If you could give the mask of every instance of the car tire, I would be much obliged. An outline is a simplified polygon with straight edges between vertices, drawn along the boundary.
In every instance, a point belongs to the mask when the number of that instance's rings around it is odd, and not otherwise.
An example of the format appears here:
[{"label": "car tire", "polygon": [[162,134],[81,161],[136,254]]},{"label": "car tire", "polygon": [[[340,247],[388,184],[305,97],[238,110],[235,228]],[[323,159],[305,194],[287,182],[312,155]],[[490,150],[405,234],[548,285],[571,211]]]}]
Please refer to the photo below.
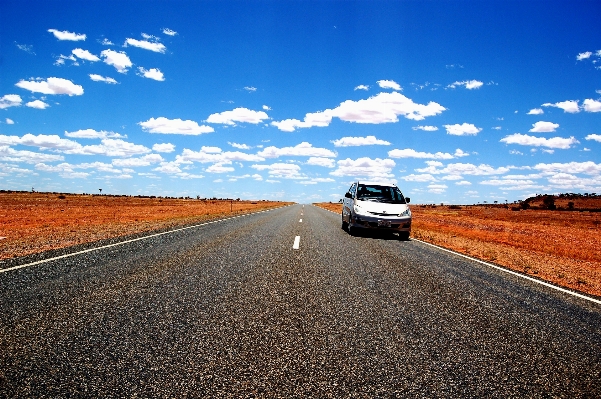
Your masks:
[{"label": "car tire", "polygon": [[399,232],[399,240],[404,241],[408,241],[410,236],[410,233],[408,232]]},{"label": "car tire", "polygon": [[347,224],[344,220],[344,216],[342,214],[341,218],[342,222],[341,223],[341,227],[343,230],[347,230],[348,228],[348,222]]}]

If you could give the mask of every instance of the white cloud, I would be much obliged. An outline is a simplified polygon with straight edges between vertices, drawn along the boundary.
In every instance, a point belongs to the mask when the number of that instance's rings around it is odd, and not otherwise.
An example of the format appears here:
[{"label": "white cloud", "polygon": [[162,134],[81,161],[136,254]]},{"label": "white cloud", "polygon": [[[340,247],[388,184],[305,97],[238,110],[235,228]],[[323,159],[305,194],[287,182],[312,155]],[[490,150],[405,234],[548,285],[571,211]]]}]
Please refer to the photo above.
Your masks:
[{"label": "white cloud", "polygon": [[312,165],[326,167],[331,168],[335,167],[335,163],[333,159],[329,158],[319,157],[311,157],[307,160],[306,164],[308,165]]},{"label": "white cloud", "polygon": [[201,151],[193,151],[189,149],[184,149],[181,155],[176,156],[177,161],[182,163],[189,162],[212,163],[222,163],[236,161],[245,162],[243,161],[258,162],[263,161],[266,159],[258,155],[244,153],[239,151],[228,152],[230,151],[223,152],[218,147],[202,147]]},{"label": "white cloud", "polygon": [[138,123],[144,131],[151,133],[172,134],[193,135],[197,135],[214,132],[214,128],[203,125],[198,125],[197,122],[190,120],[175,119],[171,120],[164,117],[157,118],[151,118],[147,121]]},{"label": "white cloud", "polygon": [[601,135],[595,134],[590,134],[585,137],[586,140],[592,140],[596,141],[601,142]]},{"label": "white cloud", "polygon": [[392,89],[398,91],[402,91],[402,89],[400,85],[394,81],[390,80],[379,80],[381,81],[377,81],[377,83],[381,88],[388,89]]},{"label": "white cloud", "polygon": [[245,85],[244,90],[251,92],[254,92],[258,89],[255,87],[250,86],[246,86]]},{"label": "white cloud", "polygon": [[52,33],[58,40],[77,41],[82,41],[86,40],[86,35],[84,34],[78,34],[66,31],[59,31],[55,29],[48,29],[48,32]]},{"label": "white cloud", "polygon": [[515,134],[507,136],[499,141],[508,144],[515,144],[528,146],[543,147],[559,149],[569,149],[573,145],[579,142],[573,137],[568,138],[556,137],[547,139],[547,138],[524,135],[519,133],[515,133]]},{"label": "white cloud", "polygon": [[132,46],[160,53],[165,53],[166,47],[162,43],[139,40],[131,38],[127,38],[123,47]]},{"label": "white cloud", "polygon": [[438,180],[433,176],[430,174],[427,173],[423,174],[413,174],[402,177],[400,178],[406,181],[417,182],[433,182]]},{"label": "white cloud", "polygon": [[24,163],[35,164],[41,162],[53,162],[65,160],[63,156],[50,154],[38,153],[30,151],[20,150],[16,150],[8,146],[0,146],[0,161],[9,162]]},{"label": "white cloud", "polygon": [[472,183],[468,181],[464,180],[461,181],[457,182],[456,181],[455,185],[460,186],[467,186],[472,185]]},{"label": "white cloud", "polygon": [[369,86],[367,85],[359,85],[354,88],[355,92],[357,90],[362,90],[366,91],[369,90]]},{"label": "white cloud", "polygon": [[77,57],[81,59],[89,61],[94,62],[100,61],[100,58],[86,50],[84,50],[80,48],[77,48],[71,51]]},{"label": "white cloud", "polygon": [[5,123],[6,121],[6,124],[12,125],[16,123],[11,119],[10,118],[6,118]]},{"label": "white cloud", "polygon": [[228,144],[235,148],[241,149],[244,150],[249,150],[253,147],[251,147],[245,144],[240,144],[236,143],[228,142]]},{"label": "white cloud", "polygon": [[174,151],[176,146],[170,143],[158,143],[153,145],[152,150],[157,152],[166,153],[170,153]]},{"label": "white cloud", "polygon": [[458,163],[450,164],[443,168],[442,162],[436,161],[426,161],[427,167],[425,168],[416,169],[417,172],[424,173],[436,174],[459,175],[457,176],[466,175],[472,175],[476,176],[485,175],[494,175],[507,173],[510,169],[506,167],[493,168],[489,165],[485,164],[476,165],[468,163]]},{"label": "white cloud", "polygon": [[394,178],[391,170],[397,165],[392,159],[379,159],[381,158],[372,159],[367,157],[363,157],[355,160],[349,158],[337,161],[337,169],[329,174],[334,176],[347,177],[345,176],[360,177],[365,177],[369,179],[376,180],[382,179],[387,180]]},{"label": "white cloud", "polygon": [[414,130],[419,130],[432,132],[433,131],[437,131],[438,129],[438,127],[434,126],[424,126],[418,125],[420,126],[415,126],[411,128]]},{"label": "white cloud", "polygon": [[544,114],[544,110],[540,108],[536,108],[532,109],[526,114],[531,115],[537,115]]},{"label": "white cloud", "polygon": [[78,66],[79,64],[77,61],[76,57],[72,55],[66,56],[61,54],[61,55],[58,56],[54,64],[55,65],[57,66],[61,66],[65,64],[65,60],[68,60],[73,62],[73,65]]},{"label": "white cloud", "polygon": [[343,137],[343,138],[331,141],[334,145],[336,147],[365,146],[370,145],[390,145],[390,142],[378,139],[374,136],[369,136],[365,137]]},{"label": "white cloud", "polygon": [[223,165],[230,164],[232,163],[230,162],[223,162],[225,163],[220,163],[214,164],[206,168],[206,172],[213,173],[227,173],[235,171],[235,168],[234,168],[230,166],[225,166]]},{"label": "white cloud", "polygon": [[579,173],[591,175],[601,175],[601,163],[597,164],[591,161],[584,162],[555,163],[548,164],[540,163],[534,166],[533,168],[547,174],[562,173],[570,173],[574,174]]},{"label": "white cloud", "polygon": [[457,81],[447,86],[449,88],[455,88],[458,86],[463,86],[467,89],[477,89],[483,86],[483,82],[476,80],[472,80],[468,81],[460,81],[462,82]]},{"label": "white cloud", "polygon": [[178,34],[177,32],[168,28],[164,28],[163,31],[163,33],[170,36],[174,36]]},{"label": "white cloud", "polygon": [[164,162],[164,159],[158,154],[149,154],[139,158],[134,158],[114,159],[112,162],[113,165],[120,167],[132,168],[133,167],[143,167],[148,166],[159,163]]},{"label": "white cloud", "polygon": [[432,193],[439,194],[441,194],[445,192],[448,187],[447,185],[441,184],[432,184],[428,185],[428,191]]},{"label": "white cloud", "polygon": [[272,109],[268,106],[267,105],[263,105],[262,108],[263,110],[268,111]]},{"label": "white cloud", "polygon": [[262,111],[255,111],[245,108],[240,107],[230,111],[226,111],[219,113],[212,114],[207,118],[206,122],[211,123],[215,123],[231,125],[235,125],[236,122],[244,122],[248,123],[257,124],[261,122],[266,119],[269,119],[268,115]]},{"label": "white cloud", "polygon": [[110,39],[104,38],[102,41],[98,40],[102,45],[108,45],[106,46],[114,45],[114,43],[109,40]]},{"label": "white cloud", "polygon": [[539,121],[532,125],[534,127],[528,131],[530,132],[555,132],[555,131],[560,125],[555,123],[543,121]]},{"label": "white cloud", "polygon": [[300,173],[300,166],[295,164],[283,163],[277,163],[270,165],[252,165],[251,167],[258,170],[267,170],[270,177],[278,178],[291,179],[303,179],[305,176]]},{"label": "white cloud", "polygon": [[22,100],[20,96],[15,94],[8,94],[0,98],[0,109],[5,109],[10,107],[19,106],[22,104]]},{"label": "white cloud", "polygon": [[337,154],[329,149],[313,147],[309,142],[303,142],[293,147],[288,147],[278,148],[274,146],[268,146],[256,154],[265,158],[277,158],[281,156],[297,156],[320,157],[336,157]]},{"label": "white cloud", "polygon": [[140,76],[158,81],[163,81],[165,80],[164,75],[160,70],[156,68],[152,68],[148,70],[142,67],[138,67],[139,75]]},{"label": "white cloud", "polygon": [[39,109],[43,109],[41,110],[48,108],[50,105],[40,100],[35,100],[25,104],[25,106],[32,108]]},{"label": "white cloud", "polygon": [[391,158],[414,158],[437,159],[452,159],[455,157],[448,153],[437,152],[435,154],[423,152],[419,152],[413,149],[405,149],[401,150],[395,149],[388,152],[388,156]]},{"label": "white cloud", "polygon": [[27,53],[32,55],[36,55],[36,54],[33,50],[33,45],[31,45],[19,44],[15,42],[15,45],[21,50]]},{"label": "white cloud", "polygon": [[348,100],[342,103],[338,107],[315,113],[307,113],[303,121],[295,119],[288,119],[278,122],[271,123],[281,130],[291,132],[298,128],[306,128],[315,126],[322,127],[329,125],[334,116],[343,121],[349,122],[370,124],[393,123],[398,122],[398,116],[401,115],[408,119],[415,120],[422,120],[427,117],[439,114],[447,109],[437,103],[431,102],[426,105],[415,103],[410,99],[396,91],[389,93],[380,93],[367,99],[356,101]]},{"label": "white cloud", "polygon": [[566,101],[554,103],[546,103],[541,105],[544,107],[556,107],[564,110],[564,112],[571,113],[576,113],[580,112],[580,109],[578,105],[578,101],[576,100],[568,100]]},{"label": "white cloud", "polygon": [[585,99],[583,103],[583,109],[587,112],[601,112],[601,101],[597,101],[592,99]]},{"label": "white cloud", "polygon": [[477,128],[474,124],[462,123],[464,124],[444,125],[445,129],[446,127],[447,134],[460,136],[467,135],[477,135],[483,128]]},{"label": "white cloud", "polygon": [[66,94],[70,96],[77,95],[82,95],[84,91],[82,86],[74,84],[72,81],[61,78],[51,77],[46,80],[40,79],[32,80],[28,81],[22,80],[17,83],[16,86],[33,92],[38,92],[44,94],[51,94],[53,95]]},{"label": "white cloud", "polygon": [[120,52],[108,49],[102,51],[100,55],[104,58],[104,62],[108,65],[114,66],[119,73],[126,73],[130,67],[134,66],[131,61],[125,52]]},{"label": "white cloud", "polygon": [[93,145],[83,146],[83,148],[79,150],[66,153],[73,153],[89,155],[101,155],[113,157],[124,157],[147,153],[151,150],[142,145],[133,144],[120,139],[102,139],[101,144],[97,145]]},{"label": "white cloud", "polygon": [[578,61],[579,61],[590,58],[593,53],[589,51],[586,52],[580,53],[576,57]]},{"label": "white cloud", "polygon": [[72,132],[65,131],[65,137],[80,138],[93,139],[116,138],[121,138],[125,137],[118,133],[106,131],[97,131],[93,129],[85,129]]},{"label": "white cloud", "polygon": [[597,191],[601,188],[601,177],[597,176],[592,178],[585,178],[579,177],[569,173],[558,173],[548,178],[549,184],[554,188],[563,190],[576,189],[578,190]]},{"label": "white cloud", "polygon": [[104,77],[100,75],[96,74],[89,74],[90,79],[94,81],[103,82],[104,82],[108,84],[115,84],[119,83],[114,79],[109,77]]}]

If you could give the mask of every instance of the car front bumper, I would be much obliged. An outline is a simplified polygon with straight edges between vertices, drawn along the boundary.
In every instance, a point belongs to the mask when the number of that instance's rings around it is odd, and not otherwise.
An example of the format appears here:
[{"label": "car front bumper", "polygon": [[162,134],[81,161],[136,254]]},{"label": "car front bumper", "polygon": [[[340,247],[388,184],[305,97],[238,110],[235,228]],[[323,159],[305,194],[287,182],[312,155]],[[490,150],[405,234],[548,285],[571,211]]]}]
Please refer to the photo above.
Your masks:
[{"label": "car front bumper", "polygon": [[371,229],[380,231],[401,232],[411,232],[411,225],[412,217],[387,217],[363,215],[352,215],[350,221],[350,226],[354,228],[358,228]]}]

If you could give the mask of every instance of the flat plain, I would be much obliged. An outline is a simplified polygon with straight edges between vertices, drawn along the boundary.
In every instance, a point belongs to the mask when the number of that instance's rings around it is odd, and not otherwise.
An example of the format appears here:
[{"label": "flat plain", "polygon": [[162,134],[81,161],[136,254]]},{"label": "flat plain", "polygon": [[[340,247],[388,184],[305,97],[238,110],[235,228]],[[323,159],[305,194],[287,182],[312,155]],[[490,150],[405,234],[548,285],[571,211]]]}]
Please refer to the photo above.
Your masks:
[{"label": "flat plain", "polygon": [[92,242],[146,232],[167,229],[191,224],[229,215],[240,214],[282,206],[288,203],[273,201],[249,201],[206,199],[145,197],[16,192],[2,192],[0,196],[0,260],[9,259]]},{"label": "flat plain", "polygon": [[[413,205],[411,209],[413,214],[412,237],[512,269],[561,286],[599,297],[601,292],[601,212],[529,209],[516,211],[501,205],[496,205],[457,206]],[[320,203],[315,205],[340,213],[342,208],[340,203]],[[597,206],[597,203],[585,203],[587,207]]]}]

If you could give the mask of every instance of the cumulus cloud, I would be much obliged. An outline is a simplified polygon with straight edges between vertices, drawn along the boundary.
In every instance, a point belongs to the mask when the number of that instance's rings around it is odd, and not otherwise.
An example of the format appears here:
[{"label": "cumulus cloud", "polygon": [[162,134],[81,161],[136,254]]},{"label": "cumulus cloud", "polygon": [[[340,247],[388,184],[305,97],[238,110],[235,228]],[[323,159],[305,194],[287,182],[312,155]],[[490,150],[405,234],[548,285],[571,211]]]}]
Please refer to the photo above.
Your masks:
[{"label": "cumulus cloud", "polygon": [[508,144],[514,144],[538,147],[544,147],[558,149],[569,149],[573,145],[580,143],[574,137],[566,138],[559,137],[549,138],[540,137],[525,135],[517,133],[507,136],[499,141]]},{"label": "cumulus cloud", "polygon": [[601,142],[601,135],[595,134],[590,134],[585,137],[586,140],[592,140],[596,141]]},{"label": "cumulus cloud", "polygon": [[197,135],[214,132],[214,130],[211,126],[200,125],[196,122],[191,120],[173,119],[171,120],[164,117],[160,117],[158,118],[151,118],[147,121],[138,123],[144,131],[151,133],[168,134]]},{"label": "cumulus cloud", "polygon": [[25,104],[25,106],[32,108],[39,109],[43,109],[41,110],[48,108],[50,105],[40,100],[35,100]]},{"label": "cumulus cloud", "polygon": [[12,119],[8,118],[6,118],[5,123],[11,125],[15,124],[15,123]]},{"label": "cumulus cloud", "polygon": [[555,132],[555,131],[559,126],[559,124],[543,121],[539,121],[532,125],[534,127],[528,131],[530,132]]},{"label": "cumulus cloud", "polygon": [[177,161],[183,163],[187,162],[212,163],[223,163],[235,161],[242,162],[248,161],[249,162],[260,162],[265,160],[264,157],[257,155],[245,153],[238,151],[223,151],[216,147],[202,147],[200,151],[195,151],[188,149],[184,149],[181,155],[176,156]]},{"label": "cumulus cloud", "polygon": [[165,79],[163,74],[160,70],[156,68],[152,68],[148,70],[142,67],[138,67],[139,75],[144,77],[158,81],[164,81]]},{"label": "cumulus cloud", "polygon": [[255,92],[257,89],[256,87],[250,86],[246,86],[245,85],[244,90],[251,92]]},{"label": "cumulus cloud", "polygon": [[20,96],[15,94],[8,94],[0,98],[0,109],[5,109],[10,107],[19,106],[22,104],[22,100]]},{"label": "cumulus cloud", "polygon": [[477,89],[483,86],[483,82],[476,80],[471,80],[469,81],[460,81],[462,82],[457,81],[447,86],[448,88],[452,88],[453,89],[459,86],[463,86],[467,89],[471,90],[473,89]]},{"label": "cumulus cloud", "polygon": [[72,49],[72,54],[79,58],[87,61],[94,62],[100,61],[100,58],[86,50],[80,49],[82,48],[77,48],[73,50]]},{"label": "cumulus cloud", "polygon": [[271,123],[282,131],[293,132],[296,128],[321,127],[328,126],[335,116],[343,121],[349,122],[370,124],[393,123],[398,122],[399,115],[412,120],[421,120],[441,113],[447,109],[435,102],[431,102],[426,105],[415,103],[410,99],[396,91],[389,93],[380,93],[367,99],[356,101],[348,100],[342,103],[336,108],[314,113],[307,113],[303,121],[295,119],[287,119],[279,122],[275,121]]},{"label": "cumulus cloud", "polygon": [[19,81],[15,86],[34,92],[38,92],[44,94],[49,94],[56,95],[65,94],[71,96],[78,95],[82,95],[84,91],[82,86],[74,84],[72,81],[61,78],[51,77],[45,80],[39,78],[37,79],[28,81],[24,80]]},{"label": "cumulus cloud", "polygon": [[532,109],[526,114],[531,115],[537,115],[544,114],[544,110],[540,108],[536,108]]},{"label": "cumulus cloud", "polygon": [[431,184],[429,185],[428,186],[428,191],[435,194],[441,194],[445,192],[448,187],[447,185],[443,184]]},{"label": "cumulus cloud", "polygon": [[116,138],[121,138],[125,137],[118,133],[110,131],[97,131],[93,129],[84,129],[72,132],[65,131],[65,137],[78,138],[95,139]]},{"label": "cumulus cloud", "polygon": [[293,179],[303,179],[306,177],[300,173],[301,169],[299,165],[286,163],[277,163],[270,165],[252,165],[251,167],[257,170],[267,170],[270,177],[276,178]]},{"label": "cumulus cloud", "polygon": [[84,34],[77,34],[72,32],[64,31],[59,31],[55,29],[48,29],[48,32],[52,33],[58,40],[65,41],[85,41],[86,39],[86,35]]},{"label": "cumulus cloud", "polygon": [[329,174],[334,176],[345,177],[363,177],[375,180],[388,180],[393,178],[392,169],[397,165],[392,159],[379,159],[381,158],[372,159],[367,157],[363,157],[355,160],[349,158],[337,161],[337,169]]},{"label": "cumulus cloud", "polygon": [[211,173],[227,173],[235,171],[235,168],[234,168],[230,166],[225,166],[223,165],[231,164],[231,162],[223,162],[225,163],[220,163],[214,164],[208,167],[205,171]]},{"label": "cumulus cloud", "polygon": [[0,146],[0,161],[8,162],[23,163],[35,164],[41,162],[53,162],[60,161],[64,160],[64,157],[60,155],[46,154],[23,150],[16,150],[8,146]]},{"label": "cumulus cloud", "polygon": [[495,168],[489,165],[485,164],[476,165],[468,163],[458,163],[448,164],[445,168],[442,162],[438,161],[426,161],[427,167],[416,169],[417,172],[424,173],[429,173],[434,175],[439,174],[455,175],[459,176],[464,175],[473,175],[477,176],[484,175],[494,175],[507,173],[510,169],[506,167]]},{"label": "cumulus cloud", "polygon": [[102,51],[100,55],[104,58],[104,62],[108,65],[114,66],[119,73],[126,73],[133,65],[131,61],[125,52],[120,52],[108,49]]},{"label": "cumulus cloud", "polygon": [[413,174],[402,177],[400,178],[406,181],[415,182],[430,182],[437,181],[437,179],[433,176],[430,174],[427,173],[423,174]]},{"label": "cumulus cloud", "polygon": [[293,147],[288,147],[278,148],[274,146],[268,146],[256,154],[265,158],[277,158],[281,156],[298,156],[321,157],[336,157],[336,153],[328,149],[313,147],[309,142],[303,142]]},{"label": "cumulus cloud", "polygon": [[320,166],[325,167],[332,168],[336,165],[335,164],[334,160],[330,158],[320,157],[311,157],[307,160],[306,164],[309,165]]},{"label": "cumulus cloud", "polygon": [[390,142],[378,139],[374,136],[368,136],[364,137],[345,137],[335,140],[331,141],[334,145],[336,147],[365,146],[370,145],[390,145]]},{"label": "cumulus cloud", "polygon": [[249,150],[253,147],[251,147],[245,144],[241,144],[233,142],[228,142],[228,144],[235,148],[241,149],[244,150]]},{"label": "cumulus cloud", "polygon": [[586,52],[580,53],[579,53],[576,58],[577,58],[577,61],[579,61],[590,58],[593,53],[589,51]]},{"label": "cumulus cloud", "polygon": [[366,91],[369,90],[369,86],[367,85],[359,85],[354,88],[355,92],[357,90],[362,90]]},{"label": "cumulus cloud", "polygon": [[131,168],[136,167],[144,167],[163,162],[165,160],[158,154],[149,154],[142,157],[136,158],[132,158],[116,159],[112,161],[112,164],[119,167]]},{"label": "cumulus cloud", "polygon": [[[123,47],[132,46],[160,53],[165,53],[166,48],[163,44],[156,41],[152,42],[144,40],[139,40],[131,38],[127,38]],[[157,38],[152,37],[155,39]]]},{"label": "cumulus cloud", "polygon": [[226,111],[219,113],[212,114],[207,118],[206,122],[211,123],[225,124],[230,125],[234,125],[238,122],[243,122],[248,123],[257,124],[261,122],[266,119],[269,119],[268,115],[262,111],[255,111],[245,108],[240,107],[230,111]]},{"label": "cumulus cloud", "polygon": [[174,145],[170,143],[158,143],[153,145],[152,150],[157,152],[166,153],[170,153],[174,151],[175,151],[175,145]]},{"label": "cumulus cloud", "polygon": [[381,81],[377,81],[377,83],[381,88],[388,89],[392,89],[398,91],[402,91],[402,89],[400,85],[394,81],[390,80],[379,80]]},{"label": "cumulus cloud", "polygon": [[171,36],[174,36],[178,34],[177,32],[168,28],[165,28],[162,30],[164,34]]},{"label": "cumulus cloud", "polygon": [[583,103],[583,109],[587,112],[601,112],[601,101],[599,101],[591,99],[585,99]]},{"label": "cumulus cloud", "polygon": [[544,107],[554,107],[562,109],[567,113],[576,113],[580,112],[580,109],[577,100],[568,100],[566,101],[554,103],[546,103],[541,105]]},{"label": "cumulus cloud", "polygon": [[114,79],[109,77],[104,77],[100,75],[96,74],[89,74],[90,79],[94,81],[100,82],[104,82],[108,84],[115,84],[119,83]]},{"label": "cumulus cloud", "polygon": [[418,125],[420,126],[415,126],[411,128],[414,130],[419,130],[432,132],[433,131],[437,131],[438,129],[438,127],[434,126],[424,126]]},{"label": "cumulus cloud", "polygon": [[438,152],[434,153],[419,152],[413,149],[406,149],[400,150],[398,149],[392,150],[387,153],[390,158],[410,158],[433,159],[453,159],[457,157],[462,157],[470,155],[459,149],[457,149],[454,154]]},{"label": "cumulus cloud", "polygon": [[477,128],[474,124],[462,123],[464,124],[444,125],[448,135],[456,135],[460,136],[467,135],[477,135],[483,128]]},{"label": "cumulus cloud", "polygon": [[584,162],[553,163],[548,164],[544,163],[539,163],[532,168],[546,174],[565,173],[578,174],[597,175],[601,175],[601,163],[598,164],[594,162],[590,161]]}]

